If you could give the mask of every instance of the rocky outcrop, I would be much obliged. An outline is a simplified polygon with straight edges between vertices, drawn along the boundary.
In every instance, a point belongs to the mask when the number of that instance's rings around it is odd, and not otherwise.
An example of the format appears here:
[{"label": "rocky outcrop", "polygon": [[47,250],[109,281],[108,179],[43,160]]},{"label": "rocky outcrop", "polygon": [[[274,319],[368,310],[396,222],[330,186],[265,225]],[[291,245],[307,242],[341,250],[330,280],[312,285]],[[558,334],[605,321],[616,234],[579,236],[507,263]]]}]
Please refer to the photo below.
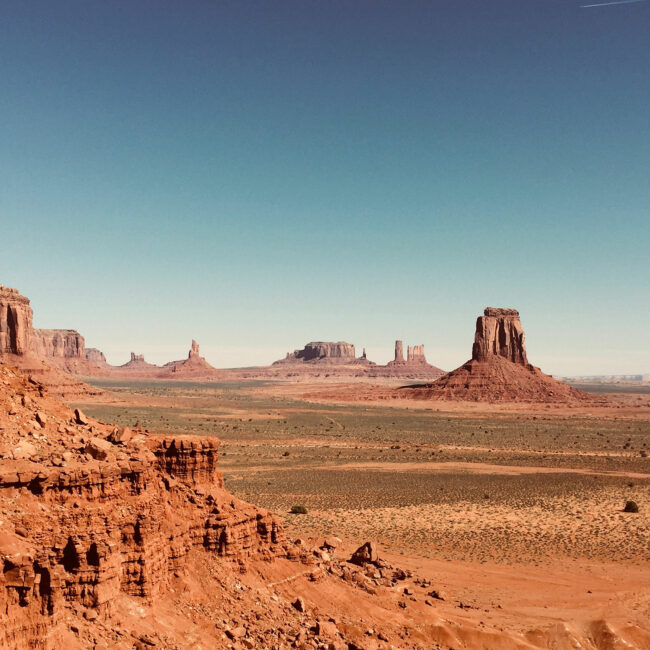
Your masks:
[{"label": "rocky outcrop", "polygon": [[33,315],[29,300],[20,294],[17,290],[0,285],[0,354],[24,355],[29,353],[32,345],[33,327],[32,323]]},{"label": "rocky outcrop", "polygon": [[32,350],[36,356],[43,358],[72,359],[86,359],[85,346],[84,338],[75,330],[43,329],[33,329]]},{"label": "rocky outcrop", "polygon": [[427,364],[424,352],[424,345],[416,345],[414,346],[408,346],[407,351],[407,364]]},{"label": "rocky outcrop", "polygon": [[[115,436],[112,427],[80,418],[45,394],[44,389],[4,366],[0,366],[0,567],[0,648],[46,647],[42,640],[51,638],[71,605],[79,611],[108,612],[120,593],[149,600],[168,590],[174,573],[182,567],[190,551],[200,550],[228,560],[246,561],[250,557],[270,557],[283,552],[284,537],[279,523],[270,513],[236,499],[225,490],[217,465],[218,442],[215,438],[150,436],[138,428],[131,436]],[[20,508],[13,505],[20,494]]]},{"label": "rocky outcrop", "polygon": [[107,365],[106,356],[99,349],[95,348],[86,348],[85,356],[88,361],[93,364],[101,367]]},{"label": "rocky outcrop", "polygon": [[514,309],[495,308],[489,307],[484,310],[484,315],[477,319],[474,345],[472,351],[472,361],[487,361],[493,356],[500,356],[514,363],[522,365],[528,365],[525,344],[525,337],[518,311]]}]

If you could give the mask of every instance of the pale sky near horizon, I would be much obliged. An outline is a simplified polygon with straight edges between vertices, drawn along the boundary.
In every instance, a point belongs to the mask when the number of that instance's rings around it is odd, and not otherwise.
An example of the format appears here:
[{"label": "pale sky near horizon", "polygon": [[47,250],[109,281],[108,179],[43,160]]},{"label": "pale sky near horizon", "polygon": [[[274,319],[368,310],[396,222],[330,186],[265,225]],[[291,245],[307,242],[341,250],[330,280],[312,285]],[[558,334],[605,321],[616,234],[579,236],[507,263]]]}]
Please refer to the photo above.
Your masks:
[{"label": "pale sky near horizon", "polygon": [[226,367],[268,363],[311,340],[348,340],[378,363],[391,359],[395,339],[425,345],[428,361],[449,370],[470,358],[475,320],[487,305],[519,308],[527,337],[529,360],[547,372],[563,375],[650,373],[650,271],[650,1],[587,8],[567,0],[298,1],[275,2],[12,0],[0,6],[0,284],[15,287],[31,299],[37,327],[76,328],[114,363],[124,363],[132,350],[157,363],[184,357],[194,337],[211,364]]}]

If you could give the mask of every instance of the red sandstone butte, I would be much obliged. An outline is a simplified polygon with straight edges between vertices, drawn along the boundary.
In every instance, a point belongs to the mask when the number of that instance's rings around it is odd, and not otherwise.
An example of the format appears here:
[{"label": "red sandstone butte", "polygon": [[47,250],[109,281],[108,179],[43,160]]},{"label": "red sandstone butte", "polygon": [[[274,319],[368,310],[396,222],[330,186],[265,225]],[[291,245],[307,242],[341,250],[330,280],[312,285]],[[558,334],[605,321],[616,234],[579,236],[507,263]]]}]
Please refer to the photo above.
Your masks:
[{"label": "red sandstone butte", "polygon": [[545,374],[538,368],[528,363],[525,342],[525,336],[517,310],[487,307],[482,316],[477,319],[475,336],[472,352],[472,358],[460,367],[432,383],[418,386],[406,387],[399,390],[400,396],[416,399],[481,401],[490,402],[569,402],[592,401],[595,397],[571,387]]}]

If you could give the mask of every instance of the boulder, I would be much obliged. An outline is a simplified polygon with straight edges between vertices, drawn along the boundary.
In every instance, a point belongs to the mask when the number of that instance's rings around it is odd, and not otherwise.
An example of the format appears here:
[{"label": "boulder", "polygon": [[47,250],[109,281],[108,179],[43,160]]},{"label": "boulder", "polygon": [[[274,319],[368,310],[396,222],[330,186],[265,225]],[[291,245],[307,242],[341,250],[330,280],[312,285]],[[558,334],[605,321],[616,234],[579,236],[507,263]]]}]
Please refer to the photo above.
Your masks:
[{"label": "boulder", "polygon": [[93,437],[86,444],[84,451],[96,460],[105,460],[112,449],[111,443],[101,438]]},{"label": "boulder", "polygon": [[376,544],[372,540],[365,543],[355,551],[349,560],[350,563],[360,566],[367,564],[375,564],[379,561]]},{"label": "boulder", "polygon": [[126,445],[133,437],[133,431],[128,427],[116,427],[111,433],[108,438],[109,441],[114,444],[121,444]]}]

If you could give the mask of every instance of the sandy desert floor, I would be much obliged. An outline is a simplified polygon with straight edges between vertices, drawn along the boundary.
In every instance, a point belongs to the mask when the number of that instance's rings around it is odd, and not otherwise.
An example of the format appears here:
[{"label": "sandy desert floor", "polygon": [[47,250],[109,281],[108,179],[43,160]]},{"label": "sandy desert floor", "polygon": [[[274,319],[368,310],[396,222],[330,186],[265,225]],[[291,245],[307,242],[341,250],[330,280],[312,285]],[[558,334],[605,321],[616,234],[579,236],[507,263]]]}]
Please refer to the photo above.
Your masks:
[{"label": "sandy desert floor", "polygon": [[[112,392],[81,407],[99,420],[130,425],[138,423],[158,432],[215,434],[222,440],[220,464],[228,489],[240,497],[281,514],[289,538],[337,535],[350,550],[367,540],[377,541],[385,554],[432,576],[448,596],[436,605],[436,616],[506,629],[522,635],[535,647],[536,633],[547,639],[574,626],[594,641],[594,647],[650,647],[650,394],[643,392],[612,396],[612,405],[573,409],[445,403],[416,403],[399,400],[368,399],[369,385],[262,382],[197,383],[127,382],[113,381],[94,382]],[[630,645],[602,642],[613,630]],[[637,515],[622,512],[628,499],[640,504]],[[292,515],[289,511],[293,505],[304,505],[308,514]]]}]

